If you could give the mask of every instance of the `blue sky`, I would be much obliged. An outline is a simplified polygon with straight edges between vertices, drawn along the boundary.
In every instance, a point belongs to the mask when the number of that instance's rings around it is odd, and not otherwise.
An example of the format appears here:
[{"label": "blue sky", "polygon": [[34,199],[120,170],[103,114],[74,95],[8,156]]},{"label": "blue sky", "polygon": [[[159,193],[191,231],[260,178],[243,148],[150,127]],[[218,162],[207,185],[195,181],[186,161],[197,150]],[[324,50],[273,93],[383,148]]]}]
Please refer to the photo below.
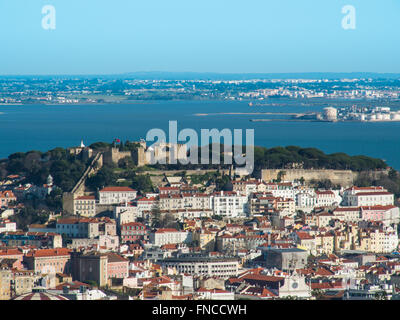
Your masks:
[{"label": "blue sky", "polygon": [[[400,72],[400,0],[245,0],[31,0],[0,0],[0,74],[109,74],[138,71],[173,71],[266,73],[283,72]],[[56,12],[56,30],[44,30],[41,25],[43,5],[54,5]],[[356,30],[344,30],[341,25],[343,15],[341,10],[344,5],[353,5],[356,9]]]}]

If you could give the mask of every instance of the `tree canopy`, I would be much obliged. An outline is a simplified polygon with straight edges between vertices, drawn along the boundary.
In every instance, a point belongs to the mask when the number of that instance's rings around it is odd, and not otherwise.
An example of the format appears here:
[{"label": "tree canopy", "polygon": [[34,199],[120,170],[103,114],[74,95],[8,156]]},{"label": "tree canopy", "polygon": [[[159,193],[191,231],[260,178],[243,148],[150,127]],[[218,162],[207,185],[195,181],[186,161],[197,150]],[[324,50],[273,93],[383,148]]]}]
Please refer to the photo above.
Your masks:
[{"label": "tree canopy", "polygon": [[349,170],[358,171],[383,169],[387,168],[387,164],[382,160],[361,155],[351,156],[344,153],[339,153],[327,154],[315,148],[301,148],[297,146],[275,147],[268,149],[264,147],[260,147],[256,146],[254,150],[254,159],[255,167],[259,169],[266,168],[276,169],[285,168],[290,168],[299,166],[305,169],[324,169]]}]

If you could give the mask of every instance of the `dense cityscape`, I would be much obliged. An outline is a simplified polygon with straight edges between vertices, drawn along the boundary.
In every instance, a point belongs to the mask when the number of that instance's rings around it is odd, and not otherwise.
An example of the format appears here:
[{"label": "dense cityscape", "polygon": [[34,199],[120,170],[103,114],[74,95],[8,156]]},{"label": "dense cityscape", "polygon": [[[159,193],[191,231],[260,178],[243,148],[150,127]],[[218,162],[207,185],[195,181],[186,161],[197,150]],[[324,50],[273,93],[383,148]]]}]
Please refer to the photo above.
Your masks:
[{"label": "dense cityscape", "polygon": [[[386,312],[400,300],[400,44],[397,40],[400,25],[398,1],[248,1],[118,1],[18,1],[4,0],[0,6],[1,41],[0,96],[0,299],[2,316],[58,318],[61,314],[84,317],[125,316],[167,319],[236,317],[240,319],[265,317],[321,317],[315,306],[344,315],[367,319],[375,309]],[[31,301],[54,301],[31,307]]]},{"label": "dense cityscape", "polygon": [[380,160],[366,157],[328,156],[317,150],[294,147],[256,150],[256,170],[252,175],[240,174],[231,166],[201,165],[194,167],[150,164],[147,155],[151,151],[163,157],[173,149],[171,144],[148,146],[145,141],[132,142],[115,140],[111,143],[99,142],[86,147],[83,140],[80,145],[66,149],[58,148],[42,153],[36,151],[14,154],[0,161],[0,300],[31,300],[272,300],[285,299],[352,300],[397,300],[400,296],[399,210],[400,174]]}]

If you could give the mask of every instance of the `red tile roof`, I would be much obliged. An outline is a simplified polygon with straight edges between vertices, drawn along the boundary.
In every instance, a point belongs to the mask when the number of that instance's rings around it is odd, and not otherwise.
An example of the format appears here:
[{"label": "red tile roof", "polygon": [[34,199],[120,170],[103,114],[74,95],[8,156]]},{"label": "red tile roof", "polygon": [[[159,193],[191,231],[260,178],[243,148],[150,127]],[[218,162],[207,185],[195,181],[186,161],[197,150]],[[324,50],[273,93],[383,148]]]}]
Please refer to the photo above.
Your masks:
[{"label": "red tile roof", "polygon": [[392,195],[392,193],[388,192],[359,192],[361,193],[357,193],[356,196],[366,196],[383,195]]},{"label": "red tile roof", "polygon": [[59,248],[55,249],[41,249],[34,251],[29,252],[27,255],[29,257],[41,257],[60,256],[66,256],[70,254],[71,250],[66,248]]},{"label": "red tile roof", "polygon": [[106,187],[99,191],[100,192],[135,192],[137,191],[133,189],[128,187]]},{"label": "red tile roof", "polygon": [[76,200],[95,200],[95,196],[80,196],[75,199]]}]

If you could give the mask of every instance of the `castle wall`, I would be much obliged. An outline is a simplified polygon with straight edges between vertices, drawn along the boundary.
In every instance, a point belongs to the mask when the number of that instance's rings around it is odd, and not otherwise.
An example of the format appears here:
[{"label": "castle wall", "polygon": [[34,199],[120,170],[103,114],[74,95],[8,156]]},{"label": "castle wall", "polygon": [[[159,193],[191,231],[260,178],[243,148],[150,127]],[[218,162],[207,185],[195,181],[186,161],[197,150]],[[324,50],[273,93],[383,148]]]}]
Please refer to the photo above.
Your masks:
[{"label": "castle wall", "polygon": [[344,187],[352,186],[354,181],[358,174],[350,170],[329,170],[319,169],[321,170],[307,169],[262,169],[261,172],[261,177],[264,181],[268,181],[277,179],[279,172],[285,172],[284,176],[281,177],[282,180],[290,181],[297,180],[304,178],[306,183],[312,180],[324,180],[329,179],[334,184],[338,184]]},{"label": "castle wall", "polygon": [[111,148],[111,150],[104,152],[103,157],[103,161],[104,163],[109,165],[114,164],[118,164],[118,161],[126,157],[132,157],[132,152],[130,151],[120,151],[116,148]]}]

